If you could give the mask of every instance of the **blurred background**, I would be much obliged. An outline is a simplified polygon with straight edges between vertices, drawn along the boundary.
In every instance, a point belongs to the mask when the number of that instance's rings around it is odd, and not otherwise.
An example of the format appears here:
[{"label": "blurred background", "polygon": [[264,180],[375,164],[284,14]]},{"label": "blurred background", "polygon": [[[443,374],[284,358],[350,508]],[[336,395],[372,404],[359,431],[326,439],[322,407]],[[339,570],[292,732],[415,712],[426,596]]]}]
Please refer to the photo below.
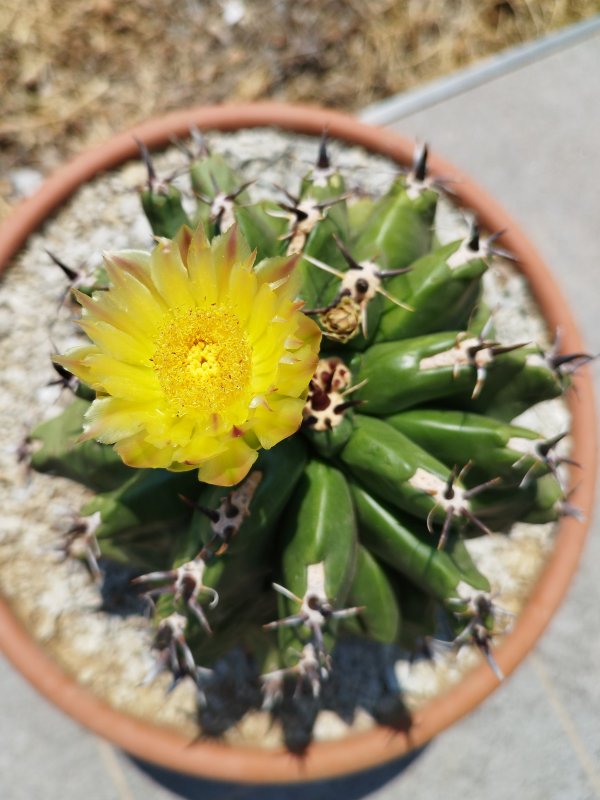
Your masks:
[{"label": "blurred background", "polygon": [[[483,72],[486,58],[528,42],[535,42],[600,14],[600,0],[0,0],[0,220],[54,168],[71,155],[151,116],[186,105],[264,99],[310,102],[356,112],[407,90],[423,88],[429,102],[417,106],[397,97],[385,111],[373,109],[364,118],[387,124],[413,138],[431,137],[434,149],[477,178],[522,225],[555,274],[577,316],[591,352],[598,352],[598,178],[600,163],[600,69],[600,17],[591,36],[530,57],[466,87],[460,70],[472,66]],[[600,800],[600,690],[597,675],[600,652],[598,628],[600,537],[592,534],[573,589],[533,654],[485,704],[437,739],[408,763],[395,763],[362,775],[294,790],[252,788],[187,779],[140,767],[72,722],[38,696],[4,659],[0,658],[0,797],[4,800],[68,800],[85,796],[97,800],[168,800],[185,797],[207,800],[331,800],[338,797],[390,800],[401,795],[413,800],[483,798],[490,800]],[[456,73],[461,90],[430,95],[427,83]]]},{"label": "blurred background", "polygon": [[474,62],[516,44],[535,39],[600,12],[599,0],[337,0],[79,0],[1,0],[0,5],[0,219],[6,216],[20,193],[29,193],[39,179],[67,157],[119,130],[172,108],[216,102],[272,99],[309,102],[353,111]]}]

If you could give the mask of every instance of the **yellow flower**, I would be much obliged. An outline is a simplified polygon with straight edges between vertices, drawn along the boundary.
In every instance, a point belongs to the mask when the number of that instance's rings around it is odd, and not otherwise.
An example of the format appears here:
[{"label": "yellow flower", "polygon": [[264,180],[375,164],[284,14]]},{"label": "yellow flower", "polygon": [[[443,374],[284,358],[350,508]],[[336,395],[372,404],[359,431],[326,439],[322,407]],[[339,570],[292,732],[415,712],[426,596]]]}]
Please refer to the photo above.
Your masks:
[{"label": "yellow flower", "polygon": [[112,287],[91,297],[75,292],[83,310],[80,324],[92,342],[55,359],[98,393],[87,414],[84,437],[113,445],[125,463],[134,467],[158,467],[173,470],[198,469],[201,481],[229,487],[243,479],[257,458],[257,449],[272,447],[299,429],[307,387],[316,367],[321,334],[317,325],[300,311],[302,303],[297,300],[296,257],[271,258],[254,266],[254,255],[235,227],[209,243],[201,227],[194,232],[184,226],[173,240],[160,239],[152,253],[129,251],[106,256],[106,267]]}]

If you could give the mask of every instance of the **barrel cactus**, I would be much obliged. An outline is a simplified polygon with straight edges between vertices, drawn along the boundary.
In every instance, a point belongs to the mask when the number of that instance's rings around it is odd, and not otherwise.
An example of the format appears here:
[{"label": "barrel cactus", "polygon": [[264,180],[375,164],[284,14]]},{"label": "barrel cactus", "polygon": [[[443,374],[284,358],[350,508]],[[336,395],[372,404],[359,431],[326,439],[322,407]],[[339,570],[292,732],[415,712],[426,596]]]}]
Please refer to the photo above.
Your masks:
[{"label": "barrel cactus", "polygon": [[152,251],[110,252],[93,280],[72,290],[89,341],[53,359],[59,377],[74,393],[65,411],[32,432],[41,445],[32,456],[32,467],[79,481],[96,492],[71,530],[69,548],[86,556],[94,574],[100,577],[99,556],[131,565],[133,587],[147,598],[155,628],[156,669],[197,681],[201,699],[211,665],[234,645],[241,645],[254,659],[263,704],[273,709],[287,697],[318,696],[332,669],[332,655],[339,637],[356,636],[413,648],[425,645],[442,615],[454,646],[476,645],[501,678],[491,647],[497,616],[488,579],[472,561],[465,540],[510,528],[516,521],[547,522],[573,511],[559,473],[558,441],[511,421],[529,407],[562,394],[584,354],[559,355],[532,342],[497,340],[493,314],[482,299],[482,278],[500,250],[497,234],[482,236],[474,222],[465,237],[444,245],[437,240],[433,223],[442,186],[427,173],[427,149],[418,147],[412,168],[396,175],[377,197],[357,192],[331,162],[324,138],[315,165],[298,183],[274,188],[272,199],[252,200],[252,189],[221,157],[200,146],[189,165],[195,205],[192,210],[173,183],[160,181],[143,146],[149,179],[140,199],[157,241]]}]

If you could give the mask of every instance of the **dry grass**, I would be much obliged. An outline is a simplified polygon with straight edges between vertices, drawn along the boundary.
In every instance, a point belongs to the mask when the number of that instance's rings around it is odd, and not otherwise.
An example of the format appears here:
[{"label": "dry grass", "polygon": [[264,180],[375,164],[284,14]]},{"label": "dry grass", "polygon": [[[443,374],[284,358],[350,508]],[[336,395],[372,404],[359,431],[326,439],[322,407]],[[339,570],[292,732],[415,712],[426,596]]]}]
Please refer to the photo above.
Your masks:
[{"label": "dry grass", "polygon": [[[534,38],[600,11],[599,0],[321,0],[30,0],[4,0],[0,5],[0,80],[2,103],[0,122],[0,176],[16,166],[31,165],[45,173],[69,155],[119,129],[166,110],[190,104],[267,98],[313,102],[352,110],[451,71],[508,46]],[[0,218],[13,201],[9,180],[0,178]],[[236,23],[226,18],[237,10],[244,12]]]}]

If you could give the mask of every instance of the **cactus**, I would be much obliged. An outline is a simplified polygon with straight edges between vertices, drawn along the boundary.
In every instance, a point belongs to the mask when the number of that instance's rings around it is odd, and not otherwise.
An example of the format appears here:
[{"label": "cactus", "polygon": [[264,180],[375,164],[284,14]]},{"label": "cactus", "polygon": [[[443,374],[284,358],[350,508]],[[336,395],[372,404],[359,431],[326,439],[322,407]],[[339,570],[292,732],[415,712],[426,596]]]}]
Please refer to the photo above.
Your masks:
[{"label": "cactus", "polygon": [[379,197],[358,196],[331,164],[324,139],[314,168],[300,180],[297,192],[275,188],[272,199],[252,202],[252,188],[219,157],[202,148],[189,168],[197,208],[190,212],[175,185],[157,179],[149,154],[142,149],[150,180],[140,199],[157,240],[153,251],[111,253],[90,291],[72,291],[82,313],[78,323],[91,341],[53,359],[59,375],[75,396],[63,414],[32,431],[42,445],[32,457],[32,467],[79,481],[96,492],[73,531],[99,576],[98,555],[132,565],[134,585],[152,604],[157,669],[204,684],[212,663],[235,644],[242,644],[255,659],[266,706],[274,709],[295,689],[317,696],[330,673],[336,641],[349,635],[412,647],[434,632],[432,606],[445,618],[457,646],[477,646],[500,678],[491,647],[497,617],[488,580],[472,562],[464,540],[509,528],[516,521],[544,522],[573,511],[560,478],[557,442],[511,421],[526,408],[564,393],[573,367],[586,360],[584,353],[558,357],[529,342],[499,342],[481,307],[482,279],[495,257],[508,255],[473,225],[465,238],[442,246],[435,240],[433,223],[442,186],[427,174],[426,150],[418,149],[412,169],[399,173]]}]

